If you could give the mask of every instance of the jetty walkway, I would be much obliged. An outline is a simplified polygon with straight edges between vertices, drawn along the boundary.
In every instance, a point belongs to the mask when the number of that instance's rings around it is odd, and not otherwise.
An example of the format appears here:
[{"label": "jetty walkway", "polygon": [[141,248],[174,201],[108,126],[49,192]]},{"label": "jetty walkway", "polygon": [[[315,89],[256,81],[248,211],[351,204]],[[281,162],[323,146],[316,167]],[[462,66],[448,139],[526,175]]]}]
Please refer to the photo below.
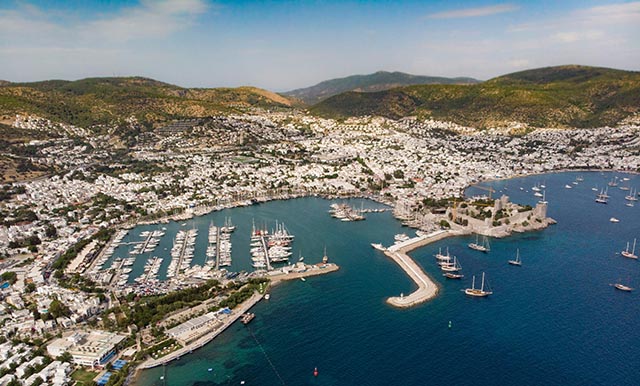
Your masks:
[{"label": "jetty walkway", "polygon": [[434,298],[438,292],[438,287],[432,278],[427,275],[407,253],[412,250],[448,237],[461,234],[459,232],[443,230],[441,230],[422,236],[416,237],[389,247],[384,253],[398,264],[410,277],[418,286],[417,290],[407,296],[391,297],[387,299],[387,303],[395,307],[406,308],[420,304]]}]

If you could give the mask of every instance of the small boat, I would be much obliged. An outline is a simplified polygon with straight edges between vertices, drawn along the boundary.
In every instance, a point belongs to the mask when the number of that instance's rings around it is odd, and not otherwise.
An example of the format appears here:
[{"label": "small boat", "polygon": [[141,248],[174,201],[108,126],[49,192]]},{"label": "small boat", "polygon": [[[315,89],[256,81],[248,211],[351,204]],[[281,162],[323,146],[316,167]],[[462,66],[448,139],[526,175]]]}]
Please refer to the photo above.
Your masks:
[{"label": "small boat", "polygon": [[494,292],[490,291],[485,291],[484,288],[485,277],[485,273],[483,271],[482,278],[481,287],[478,289],[475,288],[475,275],[473,276],[472,283],[472,287],[464,290],[465,294],[475,297],[485,297],[492,294]]},{"label": "small boat", "polygon": [[314,377],[317,377],[319,373],[317,367],[315,367],[313,373]]},{"label": "small boat", "polygon": [[304,282],[305,281],[307,280],[303,277],[300,277],[300,280]]},{"label": "small boat", "polygon": [[241,322],[246,325],[247,324],[252,320],[254,319],[255,315],[254,313],[244,313],[241,318]]},{"label": "small boat", "polygon": [[523,265],[522,264],[519,253],[519,249],[517,249],[517,253],[516,258],[515,260],[509,260],[508,263],[512,265],[519,266]]},{"label": "small boat", "polygon": [[380,251],[386,251],[386,249],[382,244],[378,243],[371,243],[371,246],[375,249],[379,250]]},{"label": "small boat", "polygon": [[634,289],[630,287],[620,283],[616,283],[612,285],[614,286],[613,287],[621,291],[630,292],[634,290]]},{"label": "small boat", "polygon": [[621,255],[624,257],[634,259],[638,259],[638,257],[635,253],[635,251],[636,243],[637,239],[634,239],[633,246],[631,251],[629,251],[629,242],[627,242],[627,245],[626,250],[621,252]]},{"label": "small boat", "polygon": [[572,186],[567,184],[564,186],[566,189],[572,189]]},{"label": "small boat", "polygon": [[206,371],[211,372],[214,370],[212,368],[207,368],[209,369]]},{"label": "small boat", "polygon": [[464,277],[464,275],[462,274],[455,273],[451,272],[447,272],[443,274],[443,276],[449,279],[460,279]]},{"label": "small boat", "polygon": [[409,236],[403,233],[404,234],[396,234],[394,237],[395,242],[398,243],[400,243],[409,240],[410,238]]},{"label": "small boat", "polygon": [[268,300],[270,299],[270,294],[268,293],[267,292],[264,296],[265,299]]},{"label": "small boat", "polygon": [[620,220],[614,217],[611,217],[609,221],[613,223],[617,223],[621,221]]}]

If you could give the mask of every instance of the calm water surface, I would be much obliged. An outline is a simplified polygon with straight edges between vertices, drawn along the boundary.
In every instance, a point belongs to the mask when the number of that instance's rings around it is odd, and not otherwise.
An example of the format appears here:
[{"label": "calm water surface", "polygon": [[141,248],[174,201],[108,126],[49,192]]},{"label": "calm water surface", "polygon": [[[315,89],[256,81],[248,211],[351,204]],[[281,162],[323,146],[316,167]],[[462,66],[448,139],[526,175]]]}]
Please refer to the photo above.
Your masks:
[{"label": "calm water surface", "polygon": [[[394,220],[390,213],[369,214],[364,222],[344,223],[331,218],[327,213],[330,201],[314,198],[275,202],[214,213],[187,222],[184,227],[177,223],[166,224],[167,233],[155,254],[166,253],[178,228],[197,227],[200,231],[196,255],[205,253],[207,227],[212,220],[220,224],[229,215],[238,227],[233,237],[233,270],[249,270],[248,244],[252,221],[273,227],[277,218],[295,235],[294,256],[300,251],[307,262],[320,261],[324,245],[331,260],[342,267],[334,274],[285,283],[273,289],[270,301],[262,301],[253,308],[257,316],[248,327],[236,323],[207,346],[165,367],[167,386],[208,385],[282,385],[319,385],[640,385],[640,316],[640,291],[625,294],[608,285],[619,280],[640,288],[640,263],[619,256],[628,241],[640,236],[640,205],[625,207],[625,191],[609,187],[609,205],[595,204],[593,187],[603,188],[613,176],[630,177],[629,186],[640,187],[640,177],[618,173],[576,173],[570,172],[492,182],[494,189],[511,197],[514,202],[534,205],[537,200],[530,188],[537,183],[546,185],[549,213],[559,224],[542,231],[491,240],[492,251],[486,255],[466,248],[473,236],[447,239],[412,252],[414,259],[441,284],[440,296],[428,303],[405,311],[392,308],[385,303],[386,297],[412,292],[414,285],[398,266],[368,244],[375,242],[391,245],[395,233],[414,233]],[[445,246],[458,257],[466,277],[461,281],[444,281],[432,255]],[[460,290],[470,285],[472,275],[485,271],[494,295],[484,299],[467,298]],[[162,385],[162,367],[142,372],[137,381],[138,386]],[[507,265],[519,247],[523,267]],[[158,225],[135,228],[129,238],[146,229],[157,229]],[[469,188],[468,195],[485,194],[484,190]],[[577,185],[571,184],[579,174],[585,180]],[[621,220],[617,225],[608,221],[612,216]],[[319,377],[312,377],[313,368],[318,367]]]}]

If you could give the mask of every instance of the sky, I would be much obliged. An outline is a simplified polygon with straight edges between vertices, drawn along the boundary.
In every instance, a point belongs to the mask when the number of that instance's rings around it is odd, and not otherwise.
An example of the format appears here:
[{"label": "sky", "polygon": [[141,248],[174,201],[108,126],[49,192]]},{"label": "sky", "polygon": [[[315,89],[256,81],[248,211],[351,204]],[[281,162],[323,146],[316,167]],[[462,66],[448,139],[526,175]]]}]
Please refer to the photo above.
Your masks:
[{"label": "sky", "polygon": [[143,76],[185,87],[232,87],[248,85],[279,91],[306,87],[328,79],[383,70],[445,77],[468,76],[483,80],[524,69],[566,64],[578,64],[640,71],[640,1],[548,0],[534,1],[462,1],[458,0],[388,1],[313,0],[306,1],[120,0],[0,0],[0,79],[21,82],[55,79],[71,80],[100,76]]}]

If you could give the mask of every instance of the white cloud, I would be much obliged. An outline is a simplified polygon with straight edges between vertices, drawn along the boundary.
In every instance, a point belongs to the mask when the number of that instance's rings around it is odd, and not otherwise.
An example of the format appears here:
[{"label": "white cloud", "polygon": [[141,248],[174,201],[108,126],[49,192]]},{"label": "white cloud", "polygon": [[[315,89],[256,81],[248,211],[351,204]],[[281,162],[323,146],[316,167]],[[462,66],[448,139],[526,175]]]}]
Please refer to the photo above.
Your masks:
[{"label": "white cloud", "polygon": [[595,30],[590,30],[588,31],[564,31],[555,33],[552,37],[555,40],[562,43],[572,43],[580,41],[593,41],[598,40],[606,36],[603,31]]},{"label": "white cloud", "polygon": [[85,25],[81,26],[86,33],[100,38],[119,41],[146,38],[161,38],[191,25],[196,16],[206,11],[207,5],[201,0],[176,0],[150,1],[146,0],[138,7],[123,10],[115,17],[108,17],[90,22]]},{"label": "white cloud", "polygon": [[46,43],[47,47],[54,41],[56,45],[77,46],[80,42],[91,41],[114,41],[121,42],[129,40],[148,38],[162,38],[192,25],[197,16],[205,12],[208,7],[204,0],[144,0],[138,6],[125,8],[114,14],[102,15],[98,19],[80,21],[62,17],[49,15],[32,6],[22,8],[15,10],[0,10],[0,31],[8,40],[25,41],[36,45]]},{"label": "white cloud", "polygon": [[489,16],[502,13],[511,12],[520,8],[513,4],[508,3],[506,4],[499,4],[490,6],[460,9],[435,13],[428,15],[429,18],[438,19],[446,19],[463,18],[478,17]]},{"label": "white cloud", "polygon": [[514,68],[524,68],[530,66],[530,61],[526,59],[513,59],[508,62],[509,66],[513,67]]}]

